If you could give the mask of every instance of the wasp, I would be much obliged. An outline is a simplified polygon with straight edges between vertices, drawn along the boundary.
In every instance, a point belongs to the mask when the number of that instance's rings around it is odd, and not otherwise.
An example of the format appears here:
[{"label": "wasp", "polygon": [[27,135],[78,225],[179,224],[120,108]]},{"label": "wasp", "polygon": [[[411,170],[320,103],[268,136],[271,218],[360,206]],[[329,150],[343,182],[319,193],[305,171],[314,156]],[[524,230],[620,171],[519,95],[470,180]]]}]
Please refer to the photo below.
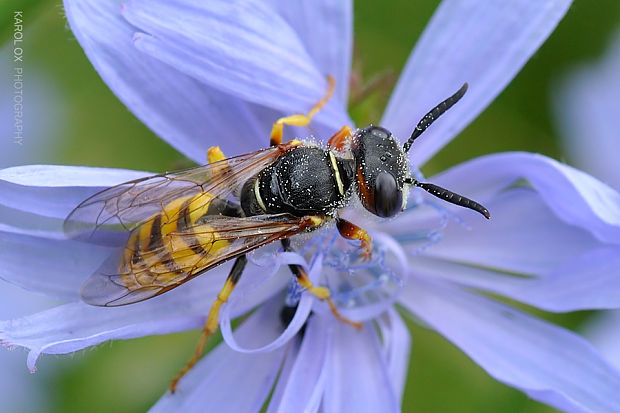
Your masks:
[{"label": "wasp", "polygon": [[[466,93],[467,84],[427,113],[418,123],[411,136],[402,147],[386,128],[371,125],[356,131],[346,125],[329,139],[326,147],[297,140],[282,143],[283,125],[306,126],[331,96],[334,86],[333,78],[329,78],[329,92],[307,113],[280,118],[272,125],[270,148],[226,159],[218,147],[209,148],[207,165],[176,172],[155,175],[114,186],[90,197],[74,209],[65,221],[65,231],[75,238],[119,248],[82,286],[81,297],[86,303],[99,306],[118,306],[138,302],[164,293],[230,260],[235,260],[232,268],[207,317],[199,344],[192,358],[170,385],[173,392],[179,380],[199,359],[207,338],[217,330],[219,311],[239,281],[247,262],[246,254],[264,245],[280,241],[285,251],[293,251],[290,240],[295,235],[319,230],[332,222],[344,238],[360,241],[362,256],[370,259],[373,241],[365,230],[339,216],[339,212],[353,197],[357,197],[365,209],[378,217],[391,218],[406,207],[409,189],[419,187],[444,200],[474,210],[489,218],[489,211],[477,202],[430,183],[420,182],[411,174],[407,154],[415,139]],[[329,288],[314,285],[302,266],[290,265],[290,269],[303,288],[329,304],[335,316],[347,323],[359,327],[358,323],[341,316],[331,299]]]}]

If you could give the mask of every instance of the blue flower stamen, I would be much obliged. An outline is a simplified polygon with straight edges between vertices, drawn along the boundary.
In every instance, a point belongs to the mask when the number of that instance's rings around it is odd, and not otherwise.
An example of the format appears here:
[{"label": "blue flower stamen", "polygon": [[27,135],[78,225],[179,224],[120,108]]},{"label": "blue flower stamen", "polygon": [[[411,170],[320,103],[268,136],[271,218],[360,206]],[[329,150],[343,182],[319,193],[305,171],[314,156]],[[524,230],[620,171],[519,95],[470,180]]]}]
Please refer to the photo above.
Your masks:
[{"label": "blue flower stamen", "polygon": [[[320,257],[323,261],[322,265],[324,277],[324,282],[333,293],[332,298],[347,307],[351,307],[370,301],[380,301],[392,295],[387,287],[390,282],[395,285],[397,289],[402,288],[403,282],[387,264],[387,248],[380,243],[374,242],[373,259],[367,262],[363,261],[359,249],[359,243],[355,241],[344,241],[352,247],[347,249],[338,248],[335,244],[340,238],[338,233],[334,230],[329,230],[316,235],[301,249],[301,253],[307,254],[314,250],[310,261],[312,266]],[[290,288],[286,298],[292,302],[299,298],[299,291]],[[326,276],[330,273],[337,277]],[[355,282],[362,283],[355,286]]]}]

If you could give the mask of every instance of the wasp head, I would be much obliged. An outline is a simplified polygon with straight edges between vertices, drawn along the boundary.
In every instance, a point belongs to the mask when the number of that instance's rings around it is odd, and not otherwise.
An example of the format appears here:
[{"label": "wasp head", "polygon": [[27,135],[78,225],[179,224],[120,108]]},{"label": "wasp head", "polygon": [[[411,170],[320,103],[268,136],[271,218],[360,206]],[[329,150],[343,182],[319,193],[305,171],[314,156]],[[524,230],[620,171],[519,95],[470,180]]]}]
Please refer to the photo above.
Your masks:
[{"label": "wasp head", "polygon": [[357,131],[353,138],[351,149],[355,160],[356,176],[361,202],[368,211],[380,217],[390,217],[395,215],[405,207],[407,191],[409,187],[406,183],[410,175],[407,157],[400,145],[389,131],[381,127],[371,125]]},{"label": "wasp head", "polygon": [[416,139],[438,118],[462,98],[468,89],[466,82],[457,92],[439,104],[426,114],[418,123],[411,136],[401,148],[396,140],[389,131],[381,127],[371,125],[357,132],[353,137],[352,150],[356,166],[356,176],[361,200],[366,209],[379,217],[392,217],[405,208],[409,188],[414,186],[419,187],[437,197],[454,204],[474,210],[489,219],[491,214],[484,206],[470,199],[434,184],[417,181],[410,172],[407,157],[407,153]]}]

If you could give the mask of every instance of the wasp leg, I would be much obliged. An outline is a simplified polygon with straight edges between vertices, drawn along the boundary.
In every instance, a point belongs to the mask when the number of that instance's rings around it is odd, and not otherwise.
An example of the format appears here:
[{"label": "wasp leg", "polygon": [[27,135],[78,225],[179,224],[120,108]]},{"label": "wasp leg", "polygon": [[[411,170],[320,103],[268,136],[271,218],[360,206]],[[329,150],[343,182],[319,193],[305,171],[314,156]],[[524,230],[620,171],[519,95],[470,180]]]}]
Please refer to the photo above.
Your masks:
[{"label": "wasp leg", "polygon": [[340,235],[347,239],[357,240],[361,240],[362,255],[365,260],[370,260],[372,253],[372,242],[371,238],[365,230],[350,222],[339,217],[336,220],[336,224]]},{"label": "wasp leg", "polygon": [[226,157],[221,150],[219,146],[213,146],[208,149],[207,154],[207,159],[208,163],[212,163],[226,159]]},{"label": "wasp leg", "polygon": [[219,146],[213,146],[208,149],[207,154],[207,158],[208,164],[211,164],[219,162],[216,166],[213,167],[213,173],[224,173],[229,167],[228,162],[224,162],[227,158],[221,150]]},{"label": "wasp leg", "polygon": [[340,150],[344,148],[348,144],[352,137],[353,131],[351,127],[347,126],[343,126],[341,129],[328,140],[328,146],[333,149]]},{"label": "wasp leg", "polygon": [[[292,263],[289,267],[295,276],[300,285],[318,298],[327,302],[332,312],[337,319],[358,329],[362,327],[361,323],[349,319],[341,315],[331,298],[331,292],[326,286],[315,286],[304,269],[300,266]],[[285,251],[295,252],[293,248],[291,247],[289,239],[284,239],[281,241]]]},{"label": "wasp leg", "polygon": [[223,303],[227,302],[228,298],[238,282],[247,263],[247,259],[244,254],[236,259],[223,287],[216,298],[211,307],[207,318],[198,344],[192,357],[183,369],[179,372],[170,385],[170,390],[173,394],[176,391],[179,380],[194,366],[201,357],[206,341],[211,335],[217,331],[219,314],[220,309]]},{"label": "wasp leg", "polygon": [[308,114],[297,114],[278,119],[273,125],[270,137],[270,142],[271,146],[279,145],[282,141],[283,127],[284,125],[301,126],[306,126],[310,123],[311,119],[327,102],[331,98],[335,84],[335,79],[331,76],[326,76],[329,84],[328,89],[324,97],[312,107]]}]

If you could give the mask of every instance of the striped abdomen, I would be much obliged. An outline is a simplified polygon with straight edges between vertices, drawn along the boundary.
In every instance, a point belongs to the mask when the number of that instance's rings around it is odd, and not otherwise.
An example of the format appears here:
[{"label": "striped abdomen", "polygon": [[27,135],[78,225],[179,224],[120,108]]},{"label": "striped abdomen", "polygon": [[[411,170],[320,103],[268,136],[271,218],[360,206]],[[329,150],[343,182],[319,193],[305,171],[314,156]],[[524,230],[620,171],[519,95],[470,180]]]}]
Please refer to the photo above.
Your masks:
[{"label": "striped abdomen", "polygon": [[165,205],[162,212],[151,217],[132,231],[119,263],[119,273],[124,286],[131,290],[143,288],[157,288],[174,286],[190,277],[197,275],[218,260],[218,254],[226,250],[231,242],[218,239],[218,234],[208,224],[208,217],[217,215],[240,216],[240,208],[229,202],[215,197],[208,193],[197,194],[179,198]]}]

